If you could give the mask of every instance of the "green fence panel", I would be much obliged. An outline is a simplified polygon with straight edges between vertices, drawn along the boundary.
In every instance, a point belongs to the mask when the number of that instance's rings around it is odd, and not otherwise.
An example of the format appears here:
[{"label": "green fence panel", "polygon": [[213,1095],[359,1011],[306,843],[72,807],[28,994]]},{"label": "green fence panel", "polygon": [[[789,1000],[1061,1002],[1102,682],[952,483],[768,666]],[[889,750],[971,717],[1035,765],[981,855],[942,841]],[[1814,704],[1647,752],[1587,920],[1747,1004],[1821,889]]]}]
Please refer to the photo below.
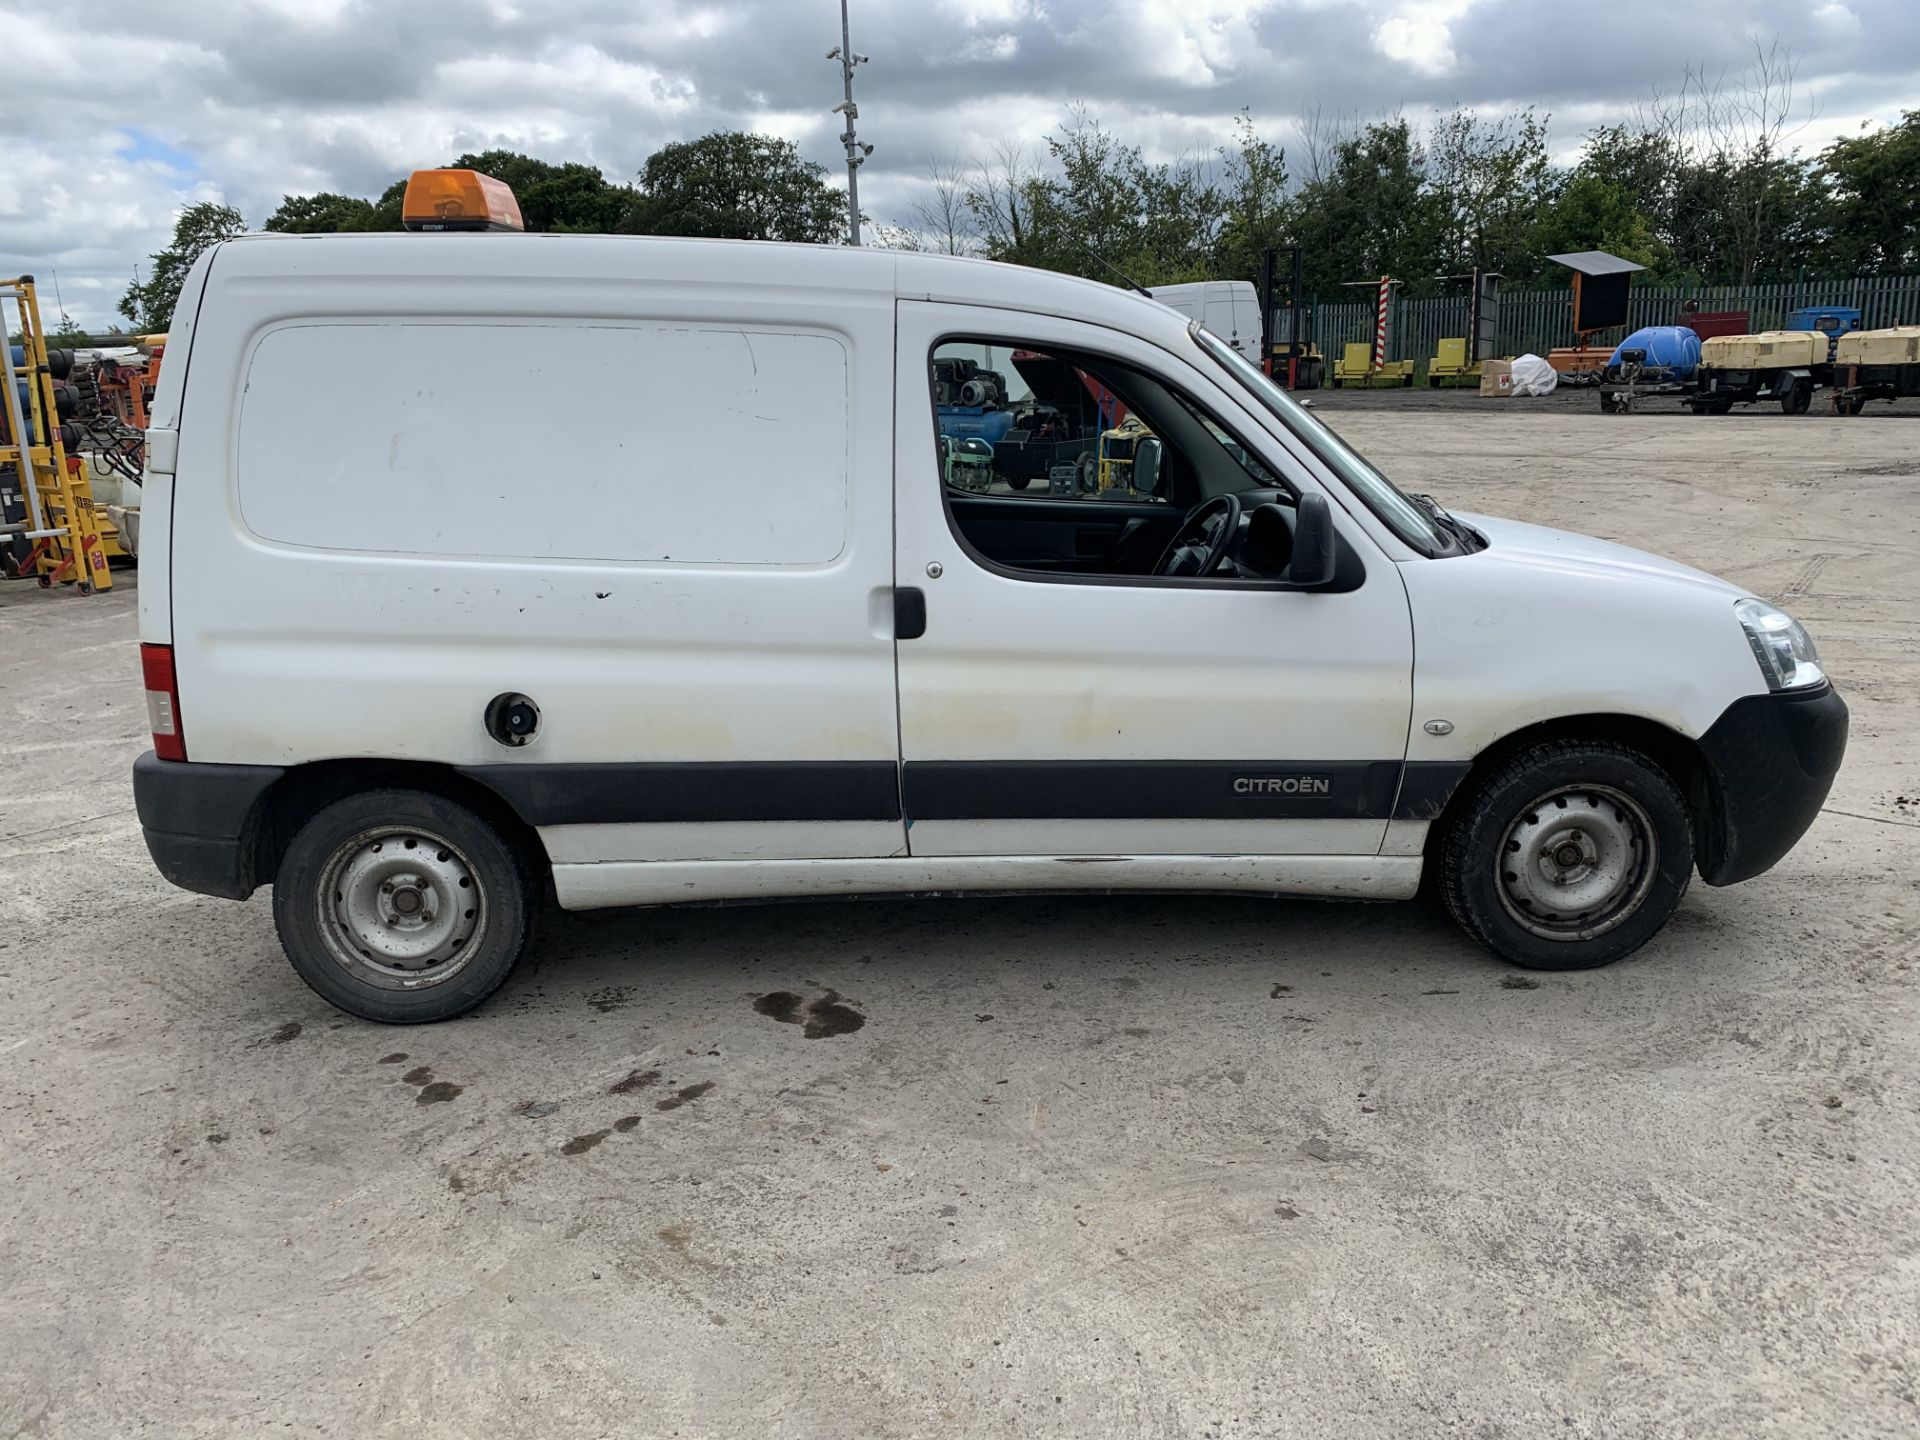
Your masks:
[{"label": "green fence panel", "polygon": [[[1629,329],[1679,323],[1685,303],[1696,302],[1700,311],[1747,311],[1751,331],[1779,329],[1791,311],[1803,305],[1840,305],[1860,308],[1865,329],[1920,323],[1920,275],[1856,277],[1842,280],[1813,279],[1747,285],[1635,286],[1629,302]],[[1501,355],[1539,353],[1572,343],[1570,286],[1548,290],[1508,291],[1501,294],[1497,349]],[[1467,335],[1469,300],[1463,294],[1395,301],[1388,359],[1414,359],[1424,365],[1436,352],[1439,339]],[[1369,300],[1342,299],[1311,302],[1307,334],[1329,358],[1337,358],[1346,343],[1372,344],[1376,306]],[[1613,331],[1595,338],[1596,347],[1612,348],[1624,332]]]}]

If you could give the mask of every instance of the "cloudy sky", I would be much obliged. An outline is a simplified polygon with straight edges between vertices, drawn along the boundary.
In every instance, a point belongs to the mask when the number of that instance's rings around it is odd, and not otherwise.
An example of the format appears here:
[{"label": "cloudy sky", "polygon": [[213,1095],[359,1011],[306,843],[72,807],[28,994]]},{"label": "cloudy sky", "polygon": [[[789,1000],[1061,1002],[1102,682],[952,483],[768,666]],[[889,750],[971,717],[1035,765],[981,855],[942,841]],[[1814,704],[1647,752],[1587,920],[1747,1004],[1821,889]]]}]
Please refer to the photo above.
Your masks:
[{"label": "cloudy sky", "polygon": [[[136,263],[166,242],[175,210],[196,199],[223,199],[258,226],[285,193],[326,189],[371,196],[411,169],[498,144],[552,160],[585,160],[626,179],[659,144],[727,126],[791,137],[810,158],[836,165],[838,71],[823,55],[838,39],[838,0],[151,0],[128,5],[0,2],[0,275],[34,271],[80,324],[104,326]],[[1301,110],[1423,113],[1461,103],[1494,111],[1532,105],[1551,112],[1557,148],[1696,67],[1737,74],[1759,41],[1778,40],[1797,60],[1803,149],[1920,104],[1920,0],[1744,0],[1735,6],[1641,0],[854,0],[854,48],[872,57],[859,74],[862,136],[878,147],[862,176],[864,209],[877,221],[902,219],[929,158],[978,154],[1003,136],[1041,137],[1077,99],[1113,129],[1163,155],[1211,151],[1241,107],[1284,142]]]}]

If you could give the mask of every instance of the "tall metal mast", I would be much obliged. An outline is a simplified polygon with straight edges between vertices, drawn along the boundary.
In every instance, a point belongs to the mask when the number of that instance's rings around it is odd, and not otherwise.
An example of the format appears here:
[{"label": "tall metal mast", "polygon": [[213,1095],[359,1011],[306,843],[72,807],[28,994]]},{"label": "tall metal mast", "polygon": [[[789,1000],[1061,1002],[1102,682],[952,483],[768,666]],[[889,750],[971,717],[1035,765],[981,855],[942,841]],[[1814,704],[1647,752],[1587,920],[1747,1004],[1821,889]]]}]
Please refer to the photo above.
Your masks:
[{"label": "tall metal mast", "polygon": [[839,61],[842,69],[845,99],[831,112],[844,114],[846,127],[840,138],[845,147],[848,176],[848,243],[853,246],[861,245],[861,230],[856,171],[875,147],[858,141],[855,124],[858,112],[854,98],[853,81],[855,66],[868,61],[867,56],[853,52],[850,44],[848,0],[841,0],[842,24],[842,41],[840,46],[828,52],[826,58]]}]

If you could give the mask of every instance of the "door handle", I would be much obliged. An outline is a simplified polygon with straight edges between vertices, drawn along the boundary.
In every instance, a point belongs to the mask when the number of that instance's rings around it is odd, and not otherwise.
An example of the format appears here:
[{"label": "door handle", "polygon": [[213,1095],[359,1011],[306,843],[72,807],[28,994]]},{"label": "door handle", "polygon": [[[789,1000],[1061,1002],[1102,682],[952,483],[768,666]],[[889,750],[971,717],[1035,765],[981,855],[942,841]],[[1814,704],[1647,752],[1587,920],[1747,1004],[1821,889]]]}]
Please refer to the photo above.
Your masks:
[{"label": "door handle", "polygon": [[900,640],[917,639],[924,635],[926,628],[926,608],[924,592],[917,587],[899,587],[894,590],[895,639]]}]

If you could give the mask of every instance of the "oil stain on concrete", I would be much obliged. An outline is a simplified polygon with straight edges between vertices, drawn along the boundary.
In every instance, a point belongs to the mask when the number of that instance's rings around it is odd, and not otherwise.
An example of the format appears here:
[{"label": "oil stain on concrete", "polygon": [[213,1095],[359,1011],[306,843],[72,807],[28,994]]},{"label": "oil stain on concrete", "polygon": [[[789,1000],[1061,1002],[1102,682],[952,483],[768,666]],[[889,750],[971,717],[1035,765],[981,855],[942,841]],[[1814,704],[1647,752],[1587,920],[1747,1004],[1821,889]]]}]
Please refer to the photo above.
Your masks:
[{"label": "oil stain on concrete", "polygon": [[821,1039],[851,1033],[865,1026],[866,1017],[843,1002],[838,992],[829,989],[810,1003],[794,992],[778,991],[762,995],[752,1003],[757,1013],[783,1023],[801,1025],[806,1039]]},{"label": "oil stain on concrete", "polygon": [[402,1076],[403,1082],[417,1087],[416,1104],[423,1105],[449,1102],[462,1093],[464,1087],[450,1082],[434,1080],[431,1067],[419,1065]]}]

